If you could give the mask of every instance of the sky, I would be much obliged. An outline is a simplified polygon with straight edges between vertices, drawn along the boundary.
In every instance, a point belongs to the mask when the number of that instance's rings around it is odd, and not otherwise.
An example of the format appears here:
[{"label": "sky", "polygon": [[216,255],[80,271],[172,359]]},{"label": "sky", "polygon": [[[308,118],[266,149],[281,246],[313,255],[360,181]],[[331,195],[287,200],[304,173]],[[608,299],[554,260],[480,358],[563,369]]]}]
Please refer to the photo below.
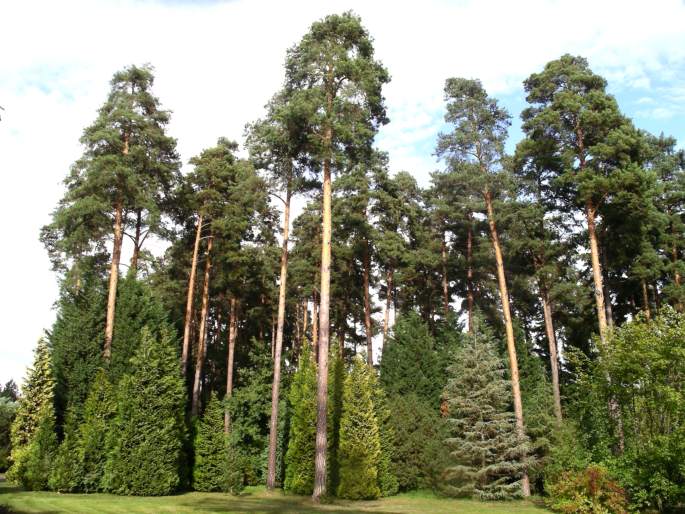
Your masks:
[{"label": "sky", "polygon": [[326,15],[351,10],[359,15],[375,41],[376,55],[389,70],[392,80],[384,90],[390,123],[379,132],[376,146],[389,153],[391,171],[408,170],[425,186],[430,172],[441,167],[433,155],[437,133],[444,129],[442,88],[447,77],[478,78],[513,116],[509,148],[521,137],[518,118],[526,103],[522,80],[565,52],[586,57],[594,71],[604,76],[624,113],[641,129],[674,135],[682,147],[685,136],[685,0],[525,0],[381,1],[153,0],[71,1],[3,0],[0,4],[0,120],[0,216],[2,231],[0,265],[0,382],[22,379],[37,340],[52,323],[58,284],[38,235],[63,193],[62,181],[83,150],[78,139],[106,98],[112,73],[128,65],[150,63],[155,67],[155,92],[164,107],[173,111],[168,133],[178,139],[178,150],[184,162],[223,136],[242,142],[245,124],[262,116],[265,103],[282,86],[285,50],[297,43],[312,23]]}]

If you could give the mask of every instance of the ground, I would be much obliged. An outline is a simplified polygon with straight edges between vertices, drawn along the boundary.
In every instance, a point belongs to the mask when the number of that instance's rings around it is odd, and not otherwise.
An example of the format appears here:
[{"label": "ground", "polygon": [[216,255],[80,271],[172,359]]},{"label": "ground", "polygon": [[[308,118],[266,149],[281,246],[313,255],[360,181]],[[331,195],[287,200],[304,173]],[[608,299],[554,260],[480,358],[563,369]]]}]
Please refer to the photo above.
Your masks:
[{"label": "ground", "polygon": [[542,514],[547,511],[528,502],[487,503],[483,502],[440,498],[427,494],[404,494],[376,501],[350,502],[337,501],[333,504],[314,506],[308,497],[286,495],[281,492],[270,493],[261,488],[249,488],[239,496],[217,493],[188,493],[164,497],[125,497],[103,494],[63,494],[47,492],[26,492],[12,487],[3,481],[0,485],[0,513],[41,513],[45,514],[78,513],[106,514],[111,513],[136,513],[145,514],[169,513],[284,514],[305,514],[318,512],[360,514],[365,513],[410,514],[424,513],[432,514]]}]

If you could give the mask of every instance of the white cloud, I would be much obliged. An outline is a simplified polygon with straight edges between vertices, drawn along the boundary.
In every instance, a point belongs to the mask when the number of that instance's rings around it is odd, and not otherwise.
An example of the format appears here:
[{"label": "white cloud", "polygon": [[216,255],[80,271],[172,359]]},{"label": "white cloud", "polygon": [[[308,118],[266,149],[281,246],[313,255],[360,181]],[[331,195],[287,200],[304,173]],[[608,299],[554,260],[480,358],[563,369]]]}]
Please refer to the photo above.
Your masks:
[{"label": "white cloud", "polygon": [[36,339],[53,318],[50,309],[56,295],[55,281],[36,235],[62,193],[59,183],[80,152],[78,137],[106,96],[110,74],[128,64],[150,62],[157,68],[156,92],[166,107],[175,111],[169,133],[177,137],[184,162],[223,135],[240,140],[245,123],[259,116],[266,101],[282,82],[282,64],[286,49],[297,41],[313,21],[329,13],[352,9],[359,13],[375,40],[378,57],[388,66],[394,81],[385,89],[391,124],[382,130],[378,145],[390,152],[392,169],[410,169],[423,181],[436,166],[430,142],[438,132],[442,111],[442,87],[446,76],[479,77],[492,94],[521,94],[521,80],[564,52],[586,55],[594,69],[607,77],[616,91],[625,88],[649,89],[655,75],[664,80],[681,75],[685,56],[685,6],[680,0],[644,1],[595,0],[461,1],[388,2],[299,0],[290,2],[241,0],[229,2],[43,1],[17,0],[0,3],[2,66],[0,70],[0,104],[5,108],[0,125],[0,166],[4,173],[0,214],[3,220],[4,250],[0,255],[3,289],[0,312],[4,333],[0,345],[0,377],[20,378]]}]

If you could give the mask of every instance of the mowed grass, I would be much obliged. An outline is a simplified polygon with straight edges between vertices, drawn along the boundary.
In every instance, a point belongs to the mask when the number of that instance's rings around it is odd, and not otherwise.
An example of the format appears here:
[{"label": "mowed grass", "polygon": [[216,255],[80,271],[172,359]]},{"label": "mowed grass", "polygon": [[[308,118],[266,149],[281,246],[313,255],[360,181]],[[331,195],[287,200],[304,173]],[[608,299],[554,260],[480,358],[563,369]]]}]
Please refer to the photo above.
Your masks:
[{"label": "mowed grass", "polygon": [[315,505],[306,497],[287,495],[279,491],[269,493],[263,488],[249,488],[239,496],[217,493],[201,493],[193,492],[163,497],[126,497],[103,494],[63,494],[48,492],[25,492],[0,481],[0,513],[40,513],[44,514],[75,513],[111,514],[138,513],[142,514],[163,513],[213,513],[236,514],[265,514],[284,513],[288,514],[329,513],[341,513],[358,514],[365,513],[410,514],[420,513],[439,514],[542,514],[548,511],[529,502],[522,501],[495,503],[439,498],[429,494],[413,493],[372,501],[353,502],[337,500],[332,504]]}]

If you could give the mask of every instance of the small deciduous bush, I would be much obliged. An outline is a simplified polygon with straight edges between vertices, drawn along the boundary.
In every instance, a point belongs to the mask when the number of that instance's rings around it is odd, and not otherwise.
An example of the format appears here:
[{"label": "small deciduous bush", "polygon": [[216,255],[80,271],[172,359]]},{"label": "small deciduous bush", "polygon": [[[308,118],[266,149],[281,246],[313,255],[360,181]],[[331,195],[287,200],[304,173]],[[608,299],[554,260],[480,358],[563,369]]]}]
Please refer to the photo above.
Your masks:
[{"label": "small deciduous bush", "polygon": [[553,510],[567,514],[628,514],[628,501],[625,492],[609,474],[605,467],[592,464],[582,471],[569,471],[561,474],[558,480],[549,488],[550,498],[547,503]]}]

